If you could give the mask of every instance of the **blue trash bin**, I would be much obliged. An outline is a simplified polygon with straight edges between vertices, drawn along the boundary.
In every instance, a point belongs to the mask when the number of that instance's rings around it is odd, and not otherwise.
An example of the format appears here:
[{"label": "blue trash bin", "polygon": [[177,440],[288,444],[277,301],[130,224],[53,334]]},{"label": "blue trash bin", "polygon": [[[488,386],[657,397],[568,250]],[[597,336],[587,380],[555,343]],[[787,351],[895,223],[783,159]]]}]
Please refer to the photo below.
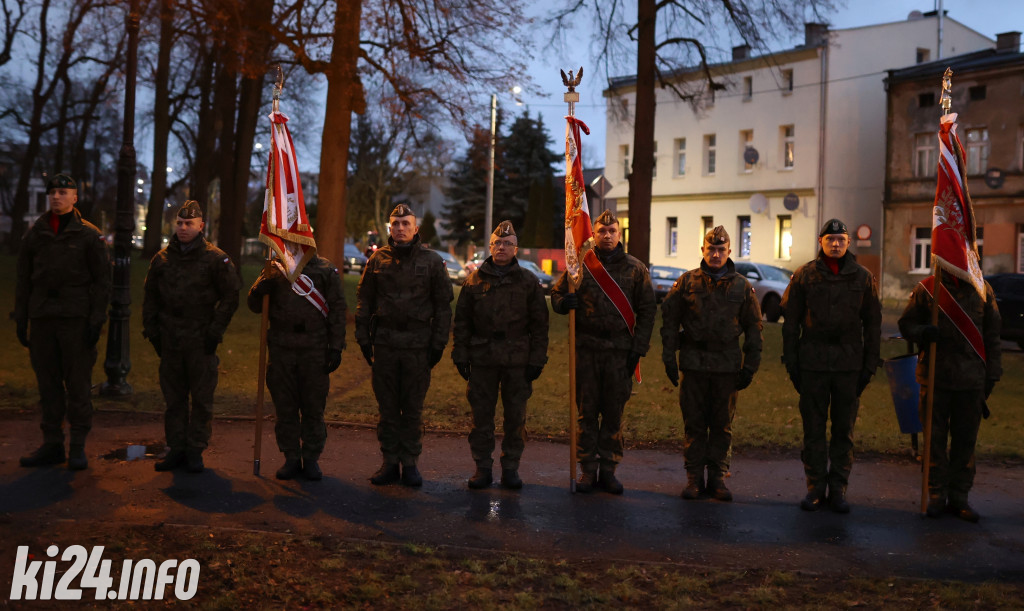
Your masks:
[{"label": "blue trash bin", "polygon": [[920,384],[916,381],[915,372],[918,360],[918,354],[909,354],[886,360],[884,364],[888,379],[898,421],[901,432],[905,434],[913,434],[922,432],[923,428],[919,415]]}]

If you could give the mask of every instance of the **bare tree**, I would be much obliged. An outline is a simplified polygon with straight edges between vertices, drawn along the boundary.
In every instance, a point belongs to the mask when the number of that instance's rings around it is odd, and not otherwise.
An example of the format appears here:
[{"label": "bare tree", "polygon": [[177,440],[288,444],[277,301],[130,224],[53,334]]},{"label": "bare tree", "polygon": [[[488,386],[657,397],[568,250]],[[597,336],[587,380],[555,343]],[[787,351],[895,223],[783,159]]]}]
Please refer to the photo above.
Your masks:
[{"label": "bare tree", "polygon": [[2,40],[0,40],[0,66],[2,66],[10,61],[12,57],[12,51],[15,40],[20,31],[21,23],[25,16],[25,4],[20,0],[0,0],[0,11],[3,15],[2,34]]}]

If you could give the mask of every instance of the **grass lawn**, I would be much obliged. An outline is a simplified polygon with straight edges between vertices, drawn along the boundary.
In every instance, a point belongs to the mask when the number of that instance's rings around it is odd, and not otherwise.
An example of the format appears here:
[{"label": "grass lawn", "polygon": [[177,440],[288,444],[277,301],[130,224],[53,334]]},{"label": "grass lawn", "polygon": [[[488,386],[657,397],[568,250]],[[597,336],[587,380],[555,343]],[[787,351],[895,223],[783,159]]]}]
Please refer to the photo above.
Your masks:
[{"label": "grass lawn", "polygon": [[[781,325],[765,323],[762,367],[748,390],[741,392],[733,430],[735,448],[798,449],[802,433],[796,395],[781,364]],[[244,295],[261,268],[258,264],[243,266],[243,298],[219,352],[222,361],[215,408],[222,415],[249,415],[254,413],[257,381],[259,317],[245,308]],[[667,380],[660,359],[660,312],[648,357],[642,361],[644,384],[636,385],[625,415],[626,439],[629,444],[676,444],[682,441],[682,420],[678,407],[678,392]],[[1024,356],[1019,352],[1003,354],[1004,376],[988,403],[993,416],[982,424],[978,444],[979,454],[991,458],[1024,458],[1024,415],[1019,388],[1024,387]],[[535,385],[529,409],[528,430],[535,436],[566,437],[568,429],[568,381],[567,318],[552,313],[549,363]],[[327,407],[328,419],[375,424],[376,410],[368,368],[355,344],[353,319],[357,275],[343,277],[349,307],[348,344],[341,368],[332,375],[332,387]],[[141,334],[141,300],[147,262],[134,259],[132,268],[131,369],[128,379],[134,388],[133,396],[119,400],[96,398],[97,408],[110,408],[159,411],[164,408],[157,377],[158,359]],[[883,369],[863,394],[856,432],[858,451],[905,452],[909,445],[907,436],[900,434]],[[435,369],[426,402],[425,421],[429,429],[462,432],[471,428],[470,412],[465,397],[465,385],[447,355]],[[0,408],[32,409],[39,399],[27,351],[16,342],[13,322],[9,322],[0,345]],[[0,256],[0,295],[13,310],[16,258],[6,255]],[[93,379],[96,385],[106,379],[103,368],[106,341],[103,337]],[[884,341],[883,358],[903,353],[903,342]],[[273,412],[268,397],[264,412]]]}]

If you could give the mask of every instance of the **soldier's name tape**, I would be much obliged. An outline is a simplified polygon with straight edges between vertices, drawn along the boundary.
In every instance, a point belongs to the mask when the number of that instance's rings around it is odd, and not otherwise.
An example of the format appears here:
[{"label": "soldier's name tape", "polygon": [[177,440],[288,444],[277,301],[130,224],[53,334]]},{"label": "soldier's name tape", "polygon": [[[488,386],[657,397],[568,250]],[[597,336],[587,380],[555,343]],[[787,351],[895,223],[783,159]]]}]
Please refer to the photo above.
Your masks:
[{"label": "soldier's name tape", "polygon": [[95,590],[95,600],[163,600],[168,587],[173,585],[173,597],[179,600],[189,600],[196,594],[201,566],[197,560],[187,559],[180,562],[173,559],[165,560],[158,565],[153,559],[123,559],[117,590],[113,588],[115,579],[111,576],[112,559],[102,559],[104,546],[93,546],[91,553],[82,545],[68,546],[60,557],[60,562],[71,562],[71,566],[60,566],[61,577],[54,588],[59,563],[56,559],[60,551],[56,545],[50,545],[45,553],[50,560],[34,560],[28,546],[17,547],[15,566],[11,583],[10,600],[82,600],[84,590]]}]

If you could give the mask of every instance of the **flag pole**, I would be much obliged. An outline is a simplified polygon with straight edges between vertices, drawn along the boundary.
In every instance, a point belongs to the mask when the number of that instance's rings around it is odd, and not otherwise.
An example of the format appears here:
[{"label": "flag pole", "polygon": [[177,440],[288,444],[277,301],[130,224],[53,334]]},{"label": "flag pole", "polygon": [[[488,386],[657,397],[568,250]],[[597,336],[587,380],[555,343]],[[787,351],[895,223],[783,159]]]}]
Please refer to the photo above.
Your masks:
[{"label": "flag pole", "polygon": [[[921,515],[926,514],[929,497],[929,483],[932,437],[932,417],[934,405],[934,388],[937,346],[937,341],[930,344],[928,358],[928,373],[926,391],[926,402],[924,428],[924,447],[922,457]],[[933,246],[932,256],[933,280],[933,288],[930,325],[938,326],[939,300],[942,272],[935,255]],[[948,66],[942,77],[942,90],[940,102],[944,115],[949,114],[951,107],[951,81],[952,71]]]},{"label": "flag pole", "polygon": [[[569,489],[571,493],[576,493],[577,461],[577,428],[578,424],[576,382],[576,343],[575,339],[576,321],[576,310],[572,308],[569,312],[569,388],[570,422],[569,432],[570,446],[570,476]],[[568,106],[568,116],[574,117],[575,103],[579,101],[579,93],[575,91],[575,84],[567,82],[568,90],[562,97]],[[573,275],[569,273],[569,294],[575,293],[577,287]],[[582,67],[579,73],[582,74]],[[569,178],[567,174],[567,182]]]}]

